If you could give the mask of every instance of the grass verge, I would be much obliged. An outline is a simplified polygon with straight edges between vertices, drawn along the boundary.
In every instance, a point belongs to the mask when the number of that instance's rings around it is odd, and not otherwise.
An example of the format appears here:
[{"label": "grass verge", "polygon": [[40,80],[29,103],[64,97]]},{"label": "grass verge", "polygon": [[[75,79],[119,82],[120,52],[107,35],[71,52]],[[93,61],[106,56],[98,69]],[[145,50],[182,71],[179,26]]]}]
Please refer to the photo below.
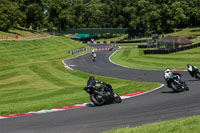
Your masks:
[{"label": "grass verge", "polygon": [[134,68],[153,69],[164,69],[168,67],[175,69],[186,69],[187,67],[186,65],[189,63],[198,67],[200,67],[200,62],[198,61],[200,57],[200,48],[197,48],[179,52],[170,54],[156,55],[144,55],[144,49],[140,49],[139,48],[135,49],[121,49],[112,56],[111,59],[114,62],[118,64]]},{"label": "grass verge", "polygon": [[139,126],[134,128],[125,128],[117,129],[106,132],[104,133],[199,133],[200,131],[200,116],[194,116],[192,117],[184,118],[176,120],[172,120],[164,122],[158,123],[148,124],[143,126]]},{"label": "grass verge", "polygon": [[[87,45],[78,43],[78,42],[62,37],[54,37],[46,39],[29,41],[1,41],[0,44],[0,111],[0,115],[5,115],[17,113],[25,113],[31,111],[35,111],[43,109],[49,109],[57,107],[69,106],[71,105],[78,104],[90,101],[89,96],[82,88],[86,86],[86,82],[90,74],[85,73],[73,70],[66,69],[62,63],[62,60],[76,56],[84,52],[74,55],[67,54],[69,50],[70,51],[82,47],[87,47]],[[136,92],[141,91],[148,91],[161,85],[158,83],[154,83],[138,82],[97,76],[96,78],[98,79],[112,84],[115,91],[121,95],[123,94]]]}]

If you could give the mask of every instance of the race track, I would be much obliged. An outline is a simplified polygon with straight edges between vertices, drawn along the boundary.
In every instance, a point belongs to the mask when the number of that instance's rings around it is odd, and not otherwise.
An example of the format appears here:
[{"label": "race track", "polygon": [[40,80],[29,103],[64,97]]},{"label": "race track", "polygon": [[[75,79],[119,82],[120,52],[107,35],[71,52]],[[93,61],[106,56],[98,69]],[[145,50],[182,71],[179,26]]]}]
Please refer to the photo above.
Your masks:
[{"label": "race track", "polygon": [[[71,110],[55,112],[29,116],[12,118],[8,119],[4,119],[0,120],[0,133],[97,133],[117,128],[125,127],[129,126],[131,127],[154,122],[158,122],[167,120],[171,120],[183,117],[191,116],[200,114],[200,81],[196,80],[190,76],[187,72],[179,72],[183,74],[183,77],[190,88],[190,91],[187,91],[179,93],[173,93],[170,89],[165,86],[158,90],[142,95],[124,100],[121,104],[112,104],[104,106],[98,107],[88,107]],[[90,54],[86,54],[73,59],[64,61],[67,65],[73,69],[76,69],[81,71],[104,76],[113,77],[132,80],[139,81],[156,82],[165,83],[163,77],[163,71],[159,70],[155,71],[149,70],[144,70],[127,68],[119,66],[114,64],[109,61],[109,57],[117,48],[112,51],[97,52],[97,61],[92,63],[91,59]]]}]

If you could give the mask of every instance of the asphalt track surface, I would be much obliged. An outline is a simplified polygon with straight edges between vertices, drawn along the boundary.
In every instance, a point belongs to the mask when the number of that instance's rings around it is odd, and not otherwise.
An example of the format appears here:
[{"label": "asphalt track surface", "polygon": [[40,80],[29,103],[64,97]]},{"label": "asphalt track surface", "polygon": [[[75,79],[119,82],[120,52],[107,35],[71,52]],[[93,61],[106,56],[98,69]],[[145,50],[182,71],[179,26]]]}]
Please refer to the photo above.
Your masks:
[{"label": "asphalt track surface", "polygon": [[[124,100],[123,100],[121,104],[112,104],[99,107],[88,107],[71,110],[62,111],[22,117],[17,117],[8,119],[4,119],[0,120],[0,133],[97,133],[117,128],[126,127],[132,127],[154,122],[158,122],[168,120],[173,120],[179,118],[196,115],[200,115],[200,81],[196,80],[190,76],[187,72],[179,72],[183,74],[183,77],[190,88],[190,90],[185,92],[177,93],[173,93],[170,89],[165,86],[160,89],[154,91],[146,94]],[[108,57],[116,50],[116,48],[112,51],[97,52],[97,61],[92,63],[90,54],[86,54],[70,60],[65,61],[71,68],[90,73],[104,76],[113,77],[138,81],[157,82],[164,83],[163,75],[163,71],[142,70],[138,69],[125,68],[114,64],[110,62]]]}]

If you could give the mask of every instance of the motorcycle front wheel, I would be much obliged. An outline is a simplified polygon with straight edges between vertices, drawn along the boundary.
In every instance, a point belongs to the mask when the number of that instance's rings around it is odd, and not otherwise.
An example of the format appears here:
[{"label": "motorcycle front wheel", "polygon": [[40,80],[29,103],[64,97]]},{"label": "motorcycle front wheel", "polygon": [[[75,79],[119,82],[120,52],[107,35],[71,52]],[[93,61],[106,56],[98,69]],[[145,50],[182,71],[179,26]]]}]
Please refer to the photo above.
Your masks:
[{"label": "motorcycle front wheel", "polygon": [[171,82],[171,87],[174,92],[181,92],[182,91],[182,87],[181,89],[180,86],[173,82]]},{"label": "motorcycle front wheel", "polygon": [[121,103],[122,102],[121,97],[117,94],[115,92],[114,97],[116,103]]},{"label": "motorcycle front wheel", "polygon": [[198,71],[195,75],[195,78],[200,79],[200,73]]},{"label": "motorcycle front wheel", "polygon": [[101,106],[104,105],[105,101],[103,97],[99,95],[95,94],[91,94],[90,96],[90,100],[97,106]]}]

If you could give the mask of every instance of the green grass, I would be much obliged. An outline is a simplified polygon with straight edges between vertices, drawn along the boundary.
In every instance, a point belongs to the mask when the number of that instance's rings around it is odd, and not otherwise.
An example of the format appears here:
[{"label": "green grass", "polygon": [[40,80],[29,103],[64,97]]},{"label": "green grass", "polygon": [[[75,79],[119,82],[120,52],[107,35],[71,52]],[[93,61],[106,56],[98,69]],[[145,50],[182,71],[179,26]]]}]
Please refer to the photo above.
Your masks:
[{"label": "green grass", "polygon": [[123,48],[121,49],[126,48],[137,48],[139,46],[120,46],[120,48]]},{"label": "green grass", "polygon": [[106,133],[199,133],[200,131],[200,116],[192,116],[194,117],[183,118],[181,119],[168,121],[164,122],[149,124],[141,126],[140,126],[133,128],[128,128],[130,127],[125,128],[117,129],[105,132]]},{"label": "green grass", "polygon": [[138,49],[140,48],[136,49],[122,49],[120,50],[111,57],[111,60],[116,63],[119,64],[130,67],[135,68],[154,69],[164,69],[168,67],[175,69],[186,69],[186,65],[189,63],[198,67],[200,67],[200,61],[199,63],[200,53],[200,48],[197,48],[179,52],[170,54],[156,55],[144,55],[143,49]]},{"label": "green grass", "polygon": [[190,40],[194,42],[192,43],[195,44],[200,43],[200,37],[193,39]]},{"label": "green grass", "polygon": [[116,45],[125,45],[129,44],[142,45],[146,45],[148,43],[144,42],[136,42],[134,43],[116,43]]},{"label": "green grass", "polygon": [[[0,115],[5,115],[17,113],[25,113],[31,111],[35,111],[43,109],[51,109],[51,108],[67,106],[78,104],[90,101],[89,96],[83,89],[86,85],[87,80],[90,75],[85,73],[73,70],[66,69],[62,63],[62,60],[76,56],[84,52],[74,55],[68,54],[68,51],[76,49],[82,47],[87,47],[87,45],[78,43],[78,42],[68,39],[64,37],[53,37],[47,39],[28,41],[0,41]],[[145,91],[150,90],[159,86],[159,83],[153,83],[139,82],[124,80],[102,77],[98,76],[95,78],[112,84],[115,91],[120,94],[134,93],[132,92]]]},{"label": "green grass", "polygon": [[[165,36],[170,35],[177,36],[188,37],[195,36],[199,36],[200,34],[200,28],[185,28],[183,29],[182,29],[179,31],[171,33],[166,34]],[[192,32],[191,30],[196,30],[196,32]]]}]

